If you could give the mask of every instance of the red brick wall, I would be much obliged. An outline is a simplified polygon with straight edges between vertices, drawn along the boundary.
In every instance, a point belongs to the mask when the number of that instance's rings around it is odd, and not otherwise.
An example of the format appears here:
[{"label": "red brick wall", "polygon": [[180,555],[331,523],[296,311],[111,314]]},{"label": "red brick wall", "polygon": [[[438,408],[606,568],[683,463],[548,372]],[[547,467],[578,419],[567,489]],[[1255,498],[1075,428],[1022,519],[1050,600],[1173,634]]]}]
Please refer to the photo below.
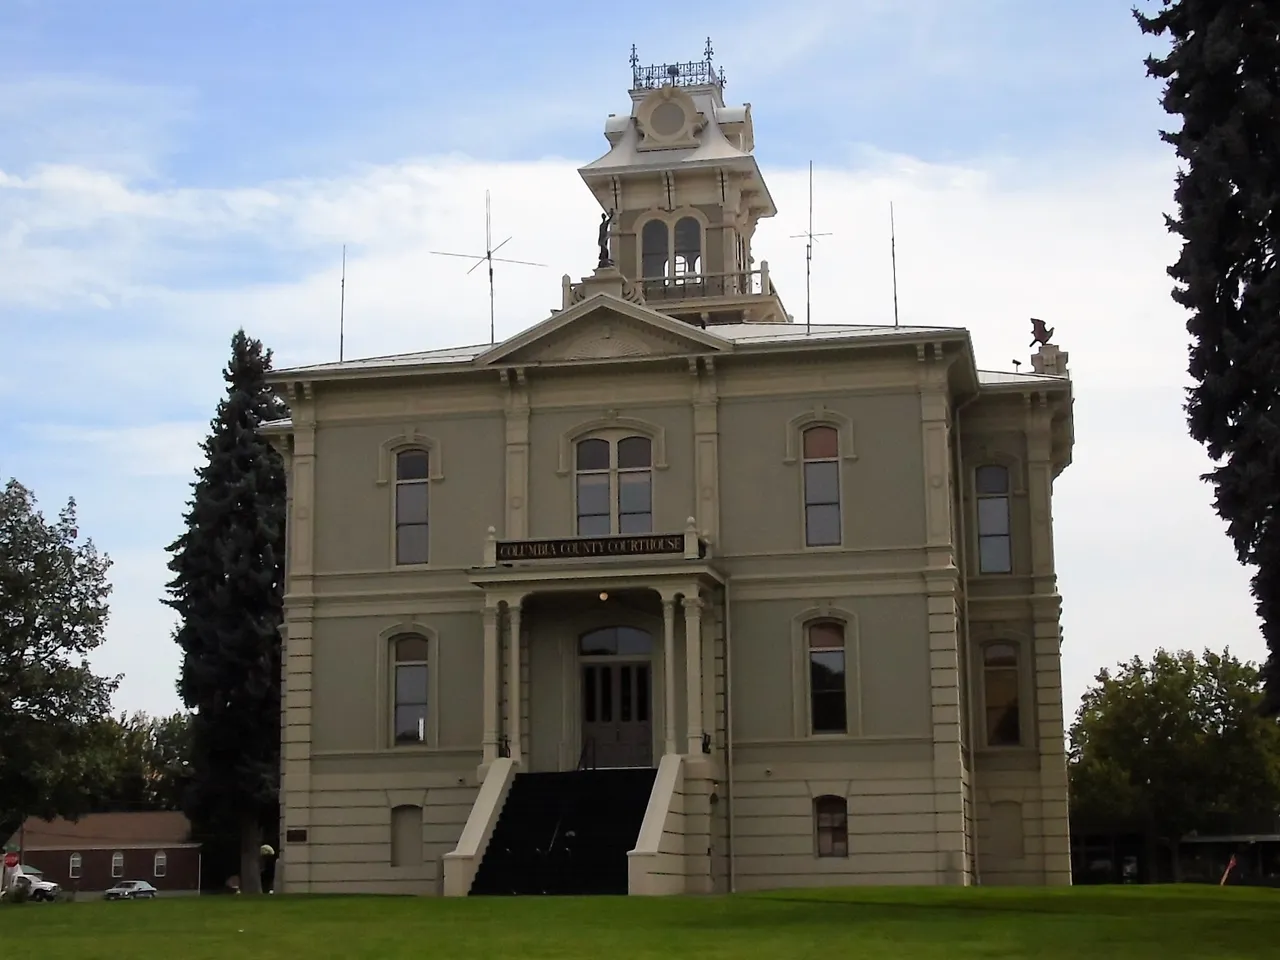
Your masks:
[{"label": "red brick wall", "polygon": [[[69,876],[70,858],[74,850],[28,850],[23,861],[41,870],[46,878],[59,884],[67,891],[99,892],[107,889],[120,880],[145,880],[162,892],[194,892],[200,889],[200,848],[169,848],[119,849],[124,858],[123,876],[113,877],[111,868],[114,849],[80,850],[81,864],[78,879]],[[162,877],[155,877],[155,853],[162,849],[167,855],[166,874]]]}]

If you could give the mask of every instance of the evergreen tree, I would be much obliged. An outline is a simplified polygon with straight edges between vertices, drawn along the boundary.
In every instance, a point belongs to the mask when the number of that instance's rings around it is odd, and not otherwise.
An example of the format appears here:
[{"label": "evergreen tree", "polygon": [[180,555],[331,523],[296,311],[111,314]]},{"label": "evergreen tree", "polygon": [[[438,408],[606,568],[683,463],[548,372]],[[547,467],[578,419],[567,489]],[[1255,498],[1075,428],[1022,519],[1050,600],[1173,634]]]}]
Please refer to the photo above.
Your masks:
[{"label": "evergreen tree", "polygon": [[275,815],[278,794],[280,751],[280,671],[286,495],[282,460],[259,432],[261,423],[288,415],[283,404],[264,383],[271,364],[271,352],[240,330],[232,338],[232,356],[223,376],[228,385],[203,446],[208,461],[198,470],[186,518],[187,530],[172,546],[170,604],[181,616],[175,639],[184,652],[178,693],[193,712],[190,733],[191,766],[187,808],[194,820],[235,824],[239,839],[242,891],[259,892],[259,853],[263,824]]},{"label": "evergreen tree", "polygon": [[1160,134],[1174,147],[1181,162],[1175,193],[1180,215],[1167,218],[1169,229],[1183,239],[1180,257],[1168,272],[1176,282],[1173,298],[1190,312],[1190,373],[1194,381],[1186,408],[1191,436],[1204,445],[1217,467],[1205,476],[1215,487],[1215,508],[1226,522],[1240,562],[1256,566],[1252,589],[1270,655],[1263,668],[1266,694],[1262,708],[1272,714],[1280,712],[1280,262],[1280,5],[1272,0],[1164,0],[1152,16],[1133,11],[1143,32],[1170,40],[1167,55],[1147,58],[1148,74],[1165,81],[1162,103],[1167,113],[1181,117],[1181,129]]}]

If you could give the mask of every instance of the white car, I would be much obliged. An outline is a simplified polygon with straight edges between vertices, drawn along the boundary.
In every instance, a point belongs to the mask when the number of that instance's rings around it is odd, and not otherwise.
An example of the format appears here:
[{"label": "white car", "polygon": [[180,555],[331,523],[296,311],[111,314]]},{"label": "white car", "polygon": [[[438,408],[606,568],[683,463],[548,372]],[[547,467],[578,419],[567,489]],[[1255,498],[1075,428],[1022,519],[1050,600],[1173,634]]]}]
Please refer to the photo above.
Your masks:
[{"label": "white car", "polygon": [[105,891],[104,898],[108,900],[131,899],[153,899],[157,894],[156,887],[145,881],[126,880],[119,883]]}]

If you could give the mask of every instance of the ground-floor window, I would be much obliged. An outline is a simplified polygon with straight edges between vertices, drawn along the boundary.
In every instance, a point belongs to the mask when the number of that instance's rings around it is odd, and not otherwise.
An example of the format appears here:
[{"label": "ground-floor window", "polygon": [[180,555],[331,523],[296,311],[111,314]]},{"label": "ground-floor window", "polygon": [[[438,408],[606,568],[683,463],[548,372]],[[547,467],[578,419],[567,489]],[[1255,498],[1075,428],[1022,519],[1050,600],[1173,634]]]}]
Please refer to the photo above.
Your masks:
[{"label": "ground-floor window", "polygon": [[848,857],[847,803],[845,798],[831,795],[814,798],[814,813],[817,843],[817,857]]}]

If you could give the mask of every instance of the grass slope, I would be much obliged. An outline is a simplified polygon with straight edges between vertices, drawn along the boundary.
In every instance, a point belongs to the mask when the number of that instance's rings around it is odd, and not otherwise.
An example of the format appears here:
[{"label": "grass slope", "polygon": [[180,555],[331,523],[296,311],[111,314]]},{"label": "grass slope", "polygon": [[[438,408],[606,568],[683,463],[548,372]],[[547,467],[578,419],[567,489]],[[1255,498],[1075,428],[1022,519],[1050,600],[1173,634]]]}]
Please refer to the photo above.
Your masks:
[{"label": "grass slope", "polygon": [[1253,960],[1280,955],[1280,891],[1191,886],[1059,889],[848,889],[700,898],[543,898],[450,900],[419,898],[333,897],[209,898],[147,902],[0,906],[0,955],[43,960],[117,960],[129,957],[179,957],[183,960],[309,958],[472,960],[502,959],[612,960],[697,958],[701,960],[802,960],[839,957],[900,960],[985,958],[1170,960],[1201,958]]}]

